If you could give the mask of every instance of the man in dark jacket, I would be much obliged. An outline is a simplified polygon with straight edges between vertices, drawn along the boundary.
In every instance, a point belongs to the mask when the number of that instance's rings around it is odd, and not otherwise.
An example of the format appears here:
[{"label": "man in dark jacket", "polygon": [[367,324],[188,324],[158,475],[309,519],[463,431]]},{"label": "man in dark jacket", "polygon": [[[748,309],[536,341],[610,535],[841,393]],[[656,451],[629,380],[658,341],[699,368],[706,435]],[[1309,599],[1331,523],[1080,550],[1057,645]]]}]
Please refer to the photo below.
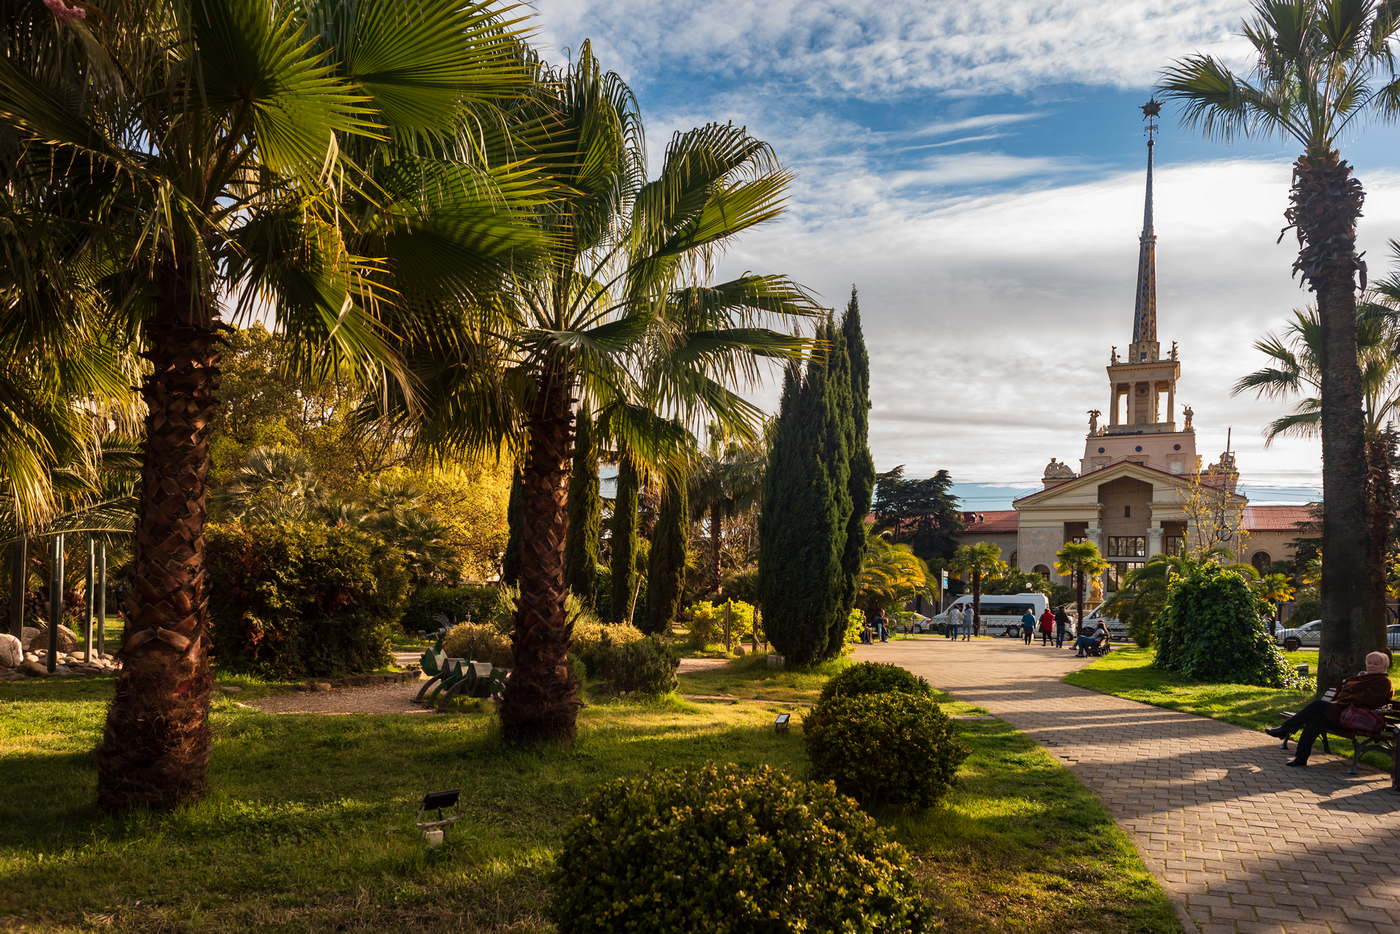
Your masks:
[{"label": "man in dark jacket", "polygon": [[1297,767],[1306,767],[1313,741],[1330,726],[1339,726],[1341,714],[1351,705],[1374,709],[1388,704],[1393,698],[1393,688],[1387,674],[1390,659],[1383,652],[1373,652],[1366,657],[1366,670],[1346,679],[1339,685],[1332,701],[1314,700],[1280,726],[1264,731],[1269,735],[1282,739],[1301,729],[1296,745],[1295,756],[1287,765]]},{"label": "man in dark jacket", "polygon": [[1065,637],[1070,625],[1070,620],[1063,604],[1056,609],[1054,614],[1056,629],[1056,648],[1062,648],[1064,643]]}]

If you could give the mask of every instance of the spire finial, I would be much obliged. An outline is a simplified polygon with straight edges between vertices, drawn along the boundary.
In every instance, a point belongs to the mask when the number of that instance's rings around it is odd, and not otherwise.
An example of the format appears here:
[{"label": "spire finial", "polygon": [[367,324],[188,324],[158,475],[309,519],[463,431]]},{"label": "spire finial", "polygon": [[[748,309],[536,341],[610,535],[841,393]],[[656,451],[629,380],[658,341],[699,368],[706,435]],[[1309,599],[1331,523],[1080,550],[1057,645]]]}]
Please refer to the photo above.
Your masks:
[{"label": "spire finial", "polygon": [[1153,223],[1153,149],[1155,145],[1155,133],[1158,128],[1155,119],[1161,112],[1161,103],[1153,99],[1141,107],[1146,125],[1148,154],[1143,231],[1140,240],[1140,255],[1135,302],[1134,331],[1134,362],[1145,359],[1142,355],[1143,349],[1135,346],[1144,343],[1156,343],[1155,246],[1156,239]]}]

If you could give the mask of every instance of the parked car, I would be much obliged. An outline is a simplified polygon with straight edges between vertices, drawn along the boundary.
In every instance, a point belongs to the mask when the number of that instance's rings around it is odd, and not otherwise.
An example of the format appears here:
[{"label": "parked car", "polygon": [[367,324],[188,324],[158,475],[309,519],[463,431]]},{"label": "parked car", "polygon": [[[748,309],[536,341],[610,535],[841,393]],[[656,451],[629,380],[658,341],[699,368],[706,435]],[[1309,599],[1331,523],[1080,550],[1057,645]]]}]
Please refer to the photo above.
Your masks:
[{"label": "parked car", "polygon": [[1321,634],[1321,620],[1315,620],[1299,627],[1279,630],[1275,640],[1288,651],[1294,651],[1303,646],[1319,646]]},{"label": "parked car", "polygon": [[1394,651],[1400,649],[1400,624],[1387,626],[1387,640],[1388,648]]},{"label": "parked car", "polygon": [[1084,625],[1096,629],[1101,621],[1112,638],[1122,642],[1126,637],[1126,626],[1116,617],[1104,615],[1103,610],[1102,604],[1085,615]]},{"label": "parked car", "polygon": [[[980,607],[983,633],[991,635],[994,629],[1000,629],[1003,635],[1018,635],[1022,615],[1028,611],[1038,618],[1048,605],[1048,598],[1035,592],[1015,595],[982,595]],[[930,619],[916,620],[912,627],[914,632],[935,632],[946,633],[948,624],[948,609],[970,605],[973,601],[972,595],[968,594],[959,597],[944,611]]]}]

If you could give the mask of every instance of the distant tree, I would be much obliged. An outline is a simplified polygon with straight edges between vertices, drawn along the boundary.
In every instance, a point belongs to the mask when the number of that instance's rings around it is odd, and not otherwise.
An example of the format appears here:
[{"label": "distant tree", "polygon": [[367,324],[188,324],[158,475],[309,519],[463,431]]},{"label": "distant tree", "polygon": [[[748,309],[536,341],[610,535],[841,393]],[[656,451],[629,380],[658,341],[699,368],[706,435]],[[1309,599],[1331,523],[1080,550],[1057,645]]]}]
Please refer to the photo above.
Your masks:
[{"label": "distant tree", "polygon": [[1061,575],[1071,577],[1074,581],[1078,622],[1082,624],[1084,617],[1084,599],[1086,582],[1095,575],[1101,573],[1108,568],[1108,563],[1104,561],[1096,544],[1087,541],[1083,542],[1067,542],[1056,556],[1055,571]]},{"label": "distant tree", "polygon": [[980,600],[983,590],[982,583],[984,577],[1005,574],[1008,565],[1000,558],[1001,551],[993,542],[980,542],[958,547],[949,563],[950,568],[962,574],[970,576],[972,585],[974,618],[973,627],[974,635],[980,635]]},{"label": "distant tree", "polygon": [[501,582],[516,587],[519,583],[522,561],[521,528],[524,490],[522,473],[518,465],[515,470],[507,507],[507,517],[509,533],[506,547],[501,558]]},{"label": "distant tree", "polygon": [[956,498],[951,494],[952,478],[946,470],[940,470],[933,477],[924,479],[904,479],[904,467],[900,465],[887,472],[877,474],[872,509],[878,528],[892,530],[894,542],[907,544],[936,571],[945,568],[959,545],[957,535],[964,527]]},{"label": "distant tree", "polygon": [[837,525],[833,530],[832,540],[841,566],[839,576],[832,581],[833,592],[830,599],[827,645],[820,655],[827,659],[838,657],[844,649],[850,614],[855,598],[865,535],[863,522],[856,523],[859,538],[856,544],[849,545],[853,508],[851,490],[851,471],[855,431],[850,366],[843,332],[833,323],[828,323],[817,334],[826,343],[825,364],[818,373],[825,381],[826,430],[824,436],[824,460],[836,506]]},{"label": "distant tree", "polygon": [[668,632],[679,608],[685,579],[689,522],[686,482],[684,478],[670,478],[664,484],[648,559],[646,607],[642,630],[650,634],[659,634]]},{"label": "distant tree", "polygon": [[891,543],[880,534],[871,530],[863,552],[864,560],[858,582],[859,586],[856,606],[869,613],[897,608],[917,596],[933,597],[933,587],[926,564],[913,553],[909,546]]},{"label": "distant tree", "polygon": [[700,451],[690,478],[688,501],[692,510],[691,519],[696,522],[708,521],[708,584],[716,594],[722,590],[721,565],[725,524],[755,509],[761,501],[769,451],[763,440],[743,441],[725,437],[719,425],[710,425],[707,443]]},{"label": "distant tree", "polygon": [[638,580],[637,557],[639,544],[638,529],[638,513],[640,478],[637,466],[629,454],[624,453],[620,459],[610,536],[611,591],[609,601],[609,616],[613,622],[631,622],[631,615]]},{"label": "distant tree", "polygon": [[597,572],[601,523],[601,500],[597,450],[593,442],[593,429],[591,417],[586,409],[578,412],[572,464],[567,487],[568,509],[568,526],[564,555],[566,587],[589,609],[595,609],[597,601]]}]

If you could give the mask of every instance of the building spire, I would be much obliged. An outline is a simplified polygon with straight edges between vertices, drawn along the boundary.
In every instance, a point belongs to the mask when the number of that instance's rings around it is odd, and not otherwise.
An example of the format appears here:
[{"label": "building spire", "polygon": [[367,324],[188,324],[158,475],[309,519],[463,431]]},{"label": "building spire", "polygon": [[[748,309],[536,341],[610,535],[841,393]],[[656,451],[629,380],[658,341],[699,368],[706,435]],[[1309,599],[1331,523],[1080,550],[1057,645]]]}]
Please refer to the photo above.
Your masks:
[{"label": "building spire", "polygon": [[1153,99],[1141,108],[1148,125],[1146,129],[1148,154],[1143,232],[1140,238],[1140,251],[1135,302],[1133,345],[1157,342],[1156,327],[1155,248],[1156,238],[1153,225],[1153,152],[1157,127],[1154,118],[1160,113],[1161,104]]}]

